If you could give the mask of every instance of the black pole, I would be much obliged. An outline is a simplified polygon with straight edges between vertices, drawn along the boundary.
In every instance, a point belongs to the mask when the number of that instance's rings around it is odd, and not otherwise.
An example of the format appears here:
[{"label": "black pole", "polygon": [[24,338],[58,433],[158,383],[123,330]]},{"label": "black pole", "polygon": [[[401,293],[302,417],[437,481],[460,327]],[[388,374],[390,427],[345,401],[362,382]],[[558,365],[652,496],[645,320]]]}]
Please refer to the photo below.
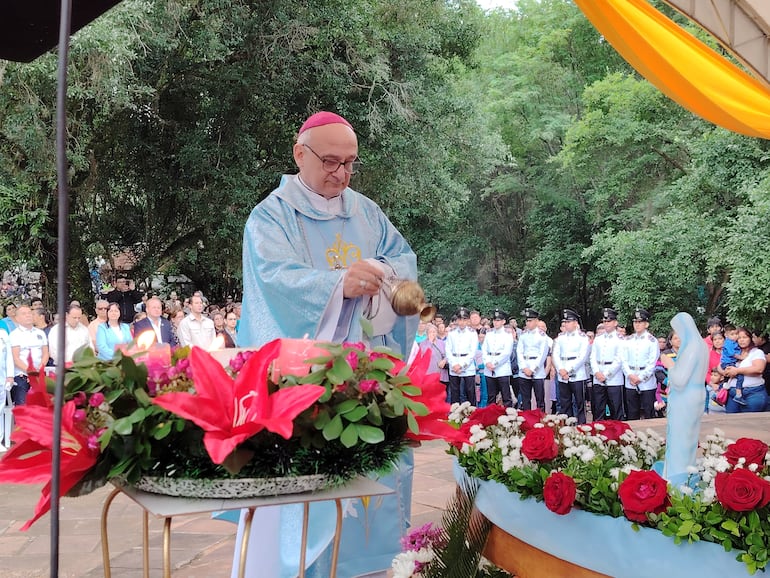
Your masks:
[{"label": "black pole", "polygon": [[66,112],[67,90],[67,72],[71,18],[71,0],[61,0],[58,64],[56,150],[57,160],[58,202],[57,308],[59,315],[60,330],[57,335],[59,356],[56,369],[56,386],[54,400],[51,494],[50,565],[50,577],[58,578],[59,562],[60,499],[61,463],[61,432],[65,369],[63,355],[65,350],[68,273],[68,232],[69,202],[67,182],[68,165],[67,156],[67,117]]}]

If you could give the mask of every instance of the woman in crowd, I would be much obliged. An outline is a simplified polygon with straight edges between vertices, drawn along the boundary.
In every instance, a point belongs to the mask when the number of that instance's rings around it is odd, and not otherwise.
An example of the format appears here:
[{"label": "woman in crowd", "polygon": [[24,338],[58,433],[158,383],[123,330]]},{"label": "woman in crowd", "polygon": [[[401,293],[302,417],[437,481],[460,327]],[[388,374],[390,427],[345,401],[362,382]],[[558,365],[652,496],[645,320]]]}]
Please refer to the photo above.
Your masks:
[{"label": "woman in crowd", "polygon": [[427,338],[419,344],[420,351],[430,350],[431,354],[431,360],[428,369],[428,373],[439,373],[441,383],[444,384],[448,401],[449,395],[449,375],[445,350],[445,341],[438,339],[438,328],[432,324],[428,324],[426,332]]},{"label": "woman in crowd", "polygon": [[216,334],[218,335],[223,333],[225,329],[225,320],[224,316],[221,311],[217,309],[211,316],[211,318],[214,324]]},{"label": "woman in crowd", "polygon": [[224,337],[225,343],[225,348],[237,348],[237,333],[236,335],[237,316],[233,310],[227,312],[224,321],[224,328],[220,334]]},{"label": "woman in crowd", "polygon": [[[724,369],[723,373],[729,380],[726,386],[729,390],[728,398],[725,408],[726,413],[751,412],[757,412],[764,411],[767,401],[767,396],[762,375],[766,365],[765,353],[754,345],[751,332],[743,326],[737,329],[738,334],[737,341],[743,357],[736,366],[729,366]],[[744,375],[743,388],[743,399],[745,404],[739,404],[734,400],[737,374]]]},{"label": "woman in crowd", "polygon": [[[668,372],[674,365],[678,355],[681,344],[681,339],[675,331],[671,331],[666,340],[667,347],[661,352],[660,357],[656,365],[659,364],[663,367],[665,371],[663,379],[657,379],[656,399],[654,406],[656,413],[656,417],[664,417],[667,403],[668,385]],[[656,371],[656,378],[658,376]]]},{"label": "woman in crowd", "polygon": [[168,312],[168,318],[171,323],[172,331],[174,338],[173,342],[178,344],[178,330],[179,324],[185,316],[184,310],[181,308],[171,308]]},{"label": "woman in crowd", "polygon": [[709,382],[711,371],[720,367],[722,350],[725,340],[724,334],[719,330],[711,335],[711,341],[712,345],[709,350],[709,361],[706,379]]},{"label": "woman in crowd", "polygon": [[[716,330],[709,335],[711,346],[709,346],[709,358],[708,367],[705,379],[706,386],[706,397],[704,410],[707,415],[710,412],[709,407],[712,401],[718,405],[722,405],[718,399],[717,394],[724,384],[724,376],[722,375],[721,360],[722,349],[725,339],[724,335],[721,330]],[[704,338],[704,342],[708,343]]]},{"label": "woman in crowd", "polygon": [[107,312],[107,321],[99,326],[97,330],[97,339],[98,357],[103,360],[109,360],[113,357],[116,347],[121,344],[132,342],[132,337],[130,328],[128,324],[120,322],[121,313],[120,306],[116,303],[110,303]]}]

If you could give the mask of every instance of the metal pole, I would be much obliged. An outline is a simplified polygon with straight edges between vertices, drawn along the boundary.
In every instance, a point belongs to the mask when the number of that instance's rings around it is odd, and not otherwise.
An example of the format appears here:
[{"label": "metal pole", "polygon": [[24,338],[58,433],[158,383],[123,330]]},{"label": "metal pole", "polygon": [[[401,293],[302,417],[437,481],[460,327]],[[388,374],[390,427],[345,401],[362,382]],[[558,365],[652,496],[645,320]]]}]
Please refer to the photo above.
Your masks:
[{"label": "metal pole", "polygon": [[62,352],[57,361],[53,432],[51,492],[50,567],[50,577],[58,578],[59,564],[59,546],[61,443],[61,429],[64,388],[64,369],[63,354],[65,350],[65,322],[68,294],[67,288],[68,268],[68,232],[69,202],[67,182],[68,167],[67,154],[67,125],[66,121],[67,81],[67,71],[71,22],[71,0],[61,0],[58,65],[56,150],[57,156],[58,206],[57,306],[61,329],[58,333],[58,351]]}]

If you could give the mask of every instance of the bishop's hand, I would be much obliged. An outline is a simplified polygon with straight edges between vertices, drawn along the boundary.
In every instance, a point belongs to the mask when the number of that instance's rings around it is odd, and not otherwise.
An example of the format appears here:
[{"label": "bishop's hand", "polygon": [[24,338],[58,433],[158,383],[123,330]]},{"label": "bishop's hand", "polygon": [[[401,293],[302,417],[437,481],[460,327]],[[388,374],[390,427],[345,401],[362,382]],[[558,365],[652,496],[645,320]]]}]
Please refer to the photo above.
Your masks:
[{"label": "bishop's hand", "polygon": [[343,294],[345,298],[356,298],[366,295],[373,296],[378,294],[383,281],[383,272],[379,267],[365,261],[357,261],[346,270],[343,282]]}]

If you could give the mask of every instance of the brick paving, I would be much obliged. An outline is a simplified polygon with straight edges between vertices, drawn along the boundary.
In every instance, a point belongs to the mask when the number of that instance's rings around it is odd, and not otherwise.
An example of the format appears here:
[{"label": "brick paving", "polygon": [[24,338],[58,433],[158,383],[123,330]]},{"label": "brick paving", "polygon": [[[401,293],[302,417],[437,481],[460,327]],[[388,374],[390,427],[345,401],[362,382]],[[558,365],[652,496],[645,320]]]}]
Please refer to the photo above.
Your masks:
[{"label": "brick paving", "polygon": [[[28,578],[49,576],[50,515],[40,519],[27,533],[18,530],[31,515],[39,496],[39,486],[0,485],[0,575],[4,578]],[[172,575],[176,578],[225,578],[230,576],[230,565],[235,539],[235,524],[212,519],[207,515],[176,517],[172,527]],[[102,506],[111,489],[111,485],[81,498],[63,498],[61,505],[59,575],[63,578],[96,578],[104,575],[101,552],[100,521]],[[413,486],[412,521],[414,525],[440,521],[444,505],[454,490],[451,458],[446,454],[444,442],[427,442],[415,451],[415,470]],[[142,512],[130,499],[121,495],[116,498],[110,510],[109,533],[112,575],[118,578],[137,578],[142,576]],[[711,433],[714,427],[719,427],[732,439],[744,436],[757,437],[770,442],[770,414],[749,414],[728,416],[723,413],[713,413],[704,417],[702,432]],[[162,521],[150,517],[150,548],[151,576],[161,576]],[[665,420],[649,420],[643,425],[665,433]]]}]

